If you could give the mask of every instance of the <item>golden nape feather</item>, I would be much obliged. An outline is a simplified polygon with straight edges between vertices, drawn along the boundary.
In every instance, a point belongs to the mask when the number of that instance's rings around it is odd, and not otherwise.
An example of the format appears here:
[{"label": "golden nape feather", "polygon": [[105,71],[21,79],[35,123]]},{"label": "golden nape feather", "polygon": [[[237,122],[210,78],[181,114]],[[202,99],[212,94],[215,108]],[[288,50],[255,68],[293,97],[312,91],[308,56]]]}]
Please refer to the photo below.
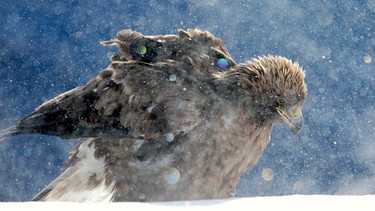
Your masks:
[{"label": "golden nape feather", "polygon": [[103,45],[115,45],[121,50],[111,57],[111,65],[86,84],[62,94],[39,106],[36,110],[2,133],[0,138],[23,134],[43,134],[68,139],[80,138],[81,142],[73,149],[65,165],[66,171],[35,196],[33,200],[48,201],[160,201],[214,199],[233,197],[241,175],[255,165],[269,142],[274,123],[282,123],[289,127],[294,134],[302,128],[303,120],[301,109],[306,99],[307,91],[302,68],[288,59],[278,56],[264,56],[239,64],[232,59],[224,43],[209,32],[198,29],[188,29],[187,31],[179,30],[177,35],[144,36],[131,30],[124,30],[119,32],[116,39],[102,42]]}]

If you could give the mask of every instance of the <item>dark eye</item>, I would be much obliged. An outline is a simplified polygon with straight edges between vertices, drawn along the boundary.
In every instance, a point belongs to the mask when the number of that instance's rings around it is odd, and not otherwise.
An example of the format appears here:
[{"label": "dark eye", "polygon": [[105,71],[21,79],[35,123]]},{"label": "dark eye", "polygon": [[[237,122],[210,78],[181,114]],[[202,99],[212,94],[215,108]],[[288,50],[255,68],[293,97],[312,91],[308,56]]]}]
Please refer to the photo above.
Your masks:
[{"label": "dark eye", "polygon": [[278,102],[278,105],[281,106],[285,105],[285,103],[286,103],[284,99],[280,99]]}]

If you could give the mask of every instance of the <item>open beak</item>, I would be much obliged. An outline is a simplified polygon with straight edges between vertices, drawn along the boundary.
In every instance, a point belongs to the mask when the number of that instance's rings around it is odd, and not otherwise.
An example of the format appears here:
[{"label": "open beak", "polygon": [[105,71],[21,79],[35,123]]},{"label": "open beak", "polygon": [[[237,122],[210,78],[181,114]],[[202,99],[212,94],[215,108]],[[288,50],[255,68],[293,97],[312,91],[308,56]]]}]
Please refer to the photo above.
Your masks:
[{"label": "open beak", "polygon": [[276,107],[276,109],[279,114],[283,119],[285,123],[286,123],[288,127],[294,134],[298,133],[301,129],[303,125],[303,116],[301,111],[300,108],[297,108],[292,115],[283,110],[278,107]]}]

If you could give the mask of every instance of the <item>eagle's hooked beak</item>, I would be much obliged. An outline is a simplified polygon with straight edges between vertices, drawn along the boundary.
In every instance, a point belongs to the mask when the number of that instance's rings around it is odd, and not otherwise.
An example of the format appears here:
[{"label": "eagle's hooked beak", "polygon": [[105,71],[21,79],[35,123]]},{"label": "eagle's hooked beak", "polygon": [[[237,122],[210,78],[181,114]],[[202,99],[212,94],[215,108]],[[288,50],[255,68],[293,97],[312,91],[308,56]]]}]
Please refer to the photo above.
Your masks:
[{"label": "eagle's hooked beak", "polygon": [[301,129],[303,125],[303,116],[300,108],[297,108],[294,112],[293,114],[290,114],[284,110],[283,110],[278,107],[276,107],[276,109],[279,114],[283,119],[285,123],[286,123],[288,127],[294,134],[298,133]]}]

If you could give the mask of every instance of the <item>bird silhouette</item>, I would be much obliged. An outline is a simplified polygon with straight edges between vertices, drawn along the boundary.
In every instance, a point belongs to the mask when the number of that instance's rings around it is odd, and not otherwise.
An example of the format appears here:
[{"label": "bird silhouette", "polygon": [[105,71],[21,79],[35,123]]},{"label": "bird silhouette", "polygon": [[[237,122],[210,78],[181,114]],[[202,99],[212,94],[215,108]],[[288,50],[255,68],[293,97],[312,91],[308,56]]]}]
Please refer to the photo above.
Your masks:
[{"label": "bird silhouette", "polygon": [[80,143],[72,149],[64,167],[65,171],[32,199],[43,201],[159,201],[212,199],[233,197],[241,175],[256,164],[270,140],[273,126],[278,123],[287,125],[293,133],[297,133],[304,124],[301,109],[306,99],[307,89],[304,81],[305,73],[299,65],[284,57],[267,55],[237,65],[230,55],[224,43],[207,31],[202,31],[198,29],[179,30],[177,35],[144,36],[131,30],[124,30],[119,32],[116,39],[101,43],[106,46],[113,45],[119,47],[119,52],[111,57],[111,64],[85,85],[66,92],[44,103],[34,111],[16,124],[1,133],[0,139],[10,136],[25,134],[41,134],[57,136],[63,139],[81,139]]}]

